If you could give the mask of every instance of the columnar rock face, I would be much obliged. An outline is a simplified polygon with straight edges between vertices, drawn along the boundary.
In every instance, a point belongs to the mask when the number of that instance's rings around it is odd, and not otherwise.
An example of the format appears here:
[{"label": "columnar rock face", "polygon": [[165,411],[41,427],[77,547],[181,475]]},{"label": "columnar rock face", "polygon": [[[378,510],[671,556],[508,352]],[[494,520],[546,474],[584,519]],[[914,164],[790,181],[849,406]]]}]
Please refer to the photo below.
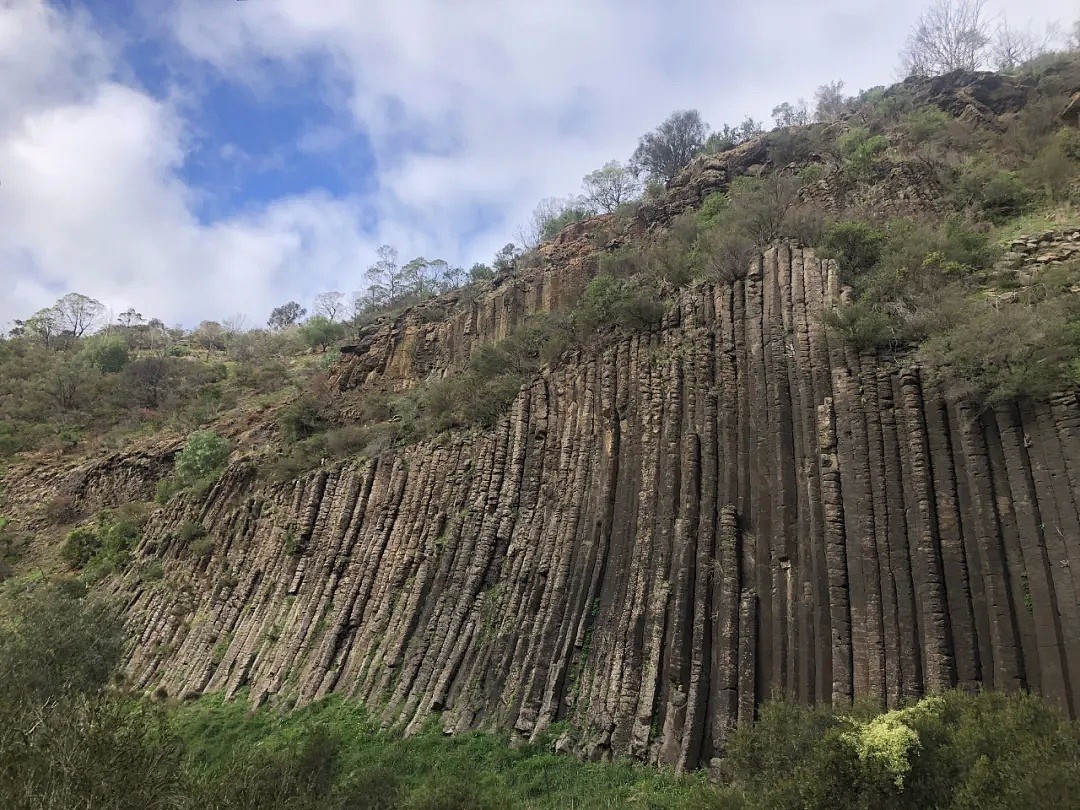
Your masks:
[{"label": "columnar rock face", "polygon": [[[825,334],[818,314],[840,294],[834,268],[801,248],[779,247],[763,254],[742,282],[686,290],[662,327],[584,353],[527,385],[495,429],[452,436],[368,461],[321,471],[288,485],[266,485],[249,466],[233,465],[203,503],[174,500],[148,527],[139,557],[163,561],[164,576],[155,582],[130,574],[112,585],[127,598],[136,641],[128,667],[141,686],[174,694],[248,688],[251,700],[310,700],[335,692],[367,700],[390,723],[414,729],[436,715],[449,731],[498,726],[527,737],[559,720],[570,720],[578,749],[588,756],[630,755],[687,769],[709,762],[734,726],[752,721],[757,704],[770,696],[841,705],[864,695],[887,707],[948,686],[1039,689],[1068,714],[1077,715],[1080,687],[1080,565],[1080,407],[1076,392],[979,411],[946,402],[913,367],[851,351]],[[203,524],[213,545],[195,541],[187,520]]]}]

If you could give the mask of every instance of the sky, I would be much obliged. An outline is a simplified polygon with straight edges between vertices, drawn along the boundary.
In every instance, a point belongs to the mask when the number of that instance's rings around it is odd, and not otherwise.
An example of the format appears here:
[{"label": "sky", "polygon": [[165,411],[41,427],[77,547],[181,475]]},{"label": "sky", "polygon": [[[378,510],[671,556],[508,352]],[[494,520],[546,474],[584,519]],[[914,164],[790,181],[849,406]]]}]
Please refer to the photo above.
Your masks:
[{"label": "sky", "polygon": [[[393,244],[404,260],[418,255],[471,267],[511,240],[540,199],[577,193],[584,175],[613,159],[626,161],[640,137],[676,109],[695,108],[715,127],[751,116],[767,121],[773,105],[811,96],[818,85],[840,79],[848,92],[896,81],[899,49],[921,10],[917,4],[848,0],[731,2],[722,0],[205,0],[0,0],[0,331],[73,290],[99,299],[115,314],[132,306],[146,317],[186,326],[243,315],[250,326],[263,324],[273,306],[330,290],[359,292],[378,245]],[[1017,26],[1071,21],[1079,13],[1074,0],[1029,0],[992,6]]]}]

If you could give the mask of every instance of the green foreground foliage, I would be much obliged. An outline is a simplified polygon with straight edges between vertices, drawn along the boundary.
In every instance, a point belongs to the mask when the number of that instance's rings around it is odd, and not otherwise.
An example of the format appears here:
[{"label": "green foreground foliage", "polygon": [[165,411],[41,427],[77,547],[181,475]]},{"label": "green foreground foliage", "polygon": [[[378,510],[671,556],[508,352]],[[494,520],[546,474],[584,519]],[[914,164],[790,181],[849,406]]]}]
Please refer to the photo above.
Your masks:
[{"label": "green foreground foliage", "polygon": [[335,697],[290,712],[209,696],[185,703],[154,701],[123,691],[117,670],[125,640],[117,608],[72,581],[10,585],[0,594],[0,806],[14,810],[75,808],[372,808],[973,808],[1067,807],[1080,790],[1080,730],[1033,695],[947,693],[886,714],[865,706],[844,714],[781,703],[763,705],[759,723],[732,734],[717,785],[700,773],[683,777],[626,761],[590,763],[552,752],[552,742],[566,728],[554,728],[539,741],[514,747],[501,735],[478,733],[447,737],[434,723],[410,739],[385,729],[362,705]]}]

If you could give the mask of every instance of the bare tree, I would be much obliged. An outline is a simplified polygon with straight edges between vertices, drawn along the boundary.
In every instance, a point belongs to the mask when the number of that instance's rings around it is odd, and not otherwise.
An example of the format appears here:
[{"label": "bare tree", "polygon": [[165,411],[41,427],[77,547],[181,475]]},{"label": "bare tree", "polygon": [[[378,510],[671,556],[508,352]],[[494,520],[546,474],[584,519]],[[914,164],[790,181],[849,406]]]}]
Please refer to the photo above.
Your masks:
[{"label": "bare tree", "polygon": [[1043,34],[1036,33],[1030,26],[1023,30],[1009,27],[1007,16],[1003,15],[990,45],[991,60],[996,70],[1003,71],[1011,71],[1049,51],[1053,42],[1060,34],[1060,29],[1053,25],[1048,26]]},{"label": "bare tree", "polygon": [[1080,20],[1077,20],[1072,26],[1069,32],[1067,40],[1067,47],[1071,50],[1076,51],[1080,51]]},{"label": "bare tree", "polygon": [[814,96],[815,103],[814,120],[823,122],[839,120],[848,109],[850,100],[843,93],[844,83],[842,79],[819,86],[816,90]]},{"label": "bare tree", "polygon": [[984,63],[987,47],[990,42],[989,22],[984,15],[986,0],[934,0],[923,14],[909,36],[901,56],[903,72],[907,75],[927,76],[943,74],[955,70],[976,70]]},{"label": "bare tree", "polygon": [[566,198],[545,198],[537,205],[525,226],[518,230],[518,239],[527,250],[533,250],[543,242],[554,237],[569,223],[582,220],[593,213],[586,200],[581,197],[570,197]]},{"label": "bare tree", "polygon": [[314,313],[325,316],[330,322],[335,322],[345,311],[344,295],[337,291],[330,291],[319,294],[314,298],[313,309]]},{"label": "bare tree", "polygon": [[401,275],[398,265],[398,251],[390,245],[381,245],[377,251],[378,261],[369,267],[365,274],[369,282],[369,291],[373,308],[393,303],[401,293]]},{"label": "bare tree", "polygon": [[233,336],[246,330],[247,317],[242,313],[237,313],[225,318],[222,322],[222,327],[227,336]]},{"label": "bare tree", "polygon": [[69,293],[57,301],[54,307],[59,317],[62,328],[71,333],[73,337],[77,338],[81,337],[95,326],[105,311],[104,305],[95,299],[78,293]]},{"label": "bare tree", "polygon": [[609,161],[601,168],[590,173],[583,178],[584,197],[587,202],[601,212],[610,213],[641,194],[641,184],[630,169],[617,161]]},{"label": "bare tree", "polygon": [[653,131],[642,136],[631,158],[630,163],[635,172],[668,184],[688,165],[695,155],[704,149],[709,129],[697,110],[682,110],[673,113]]}]

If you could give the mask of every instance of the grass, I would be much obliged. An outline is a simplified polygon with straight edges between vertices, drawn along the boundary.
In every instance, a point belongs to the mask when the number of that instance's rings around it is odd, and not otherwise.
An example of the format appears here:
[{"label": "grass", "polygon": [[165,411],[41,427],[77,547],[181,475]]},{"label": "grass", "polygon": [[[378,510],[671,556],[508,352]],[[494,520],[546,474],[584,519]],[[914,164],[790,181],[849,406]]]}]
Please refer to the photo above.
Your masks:
[{"label": "grass", "polygon": [[222,779],[233,762],[251,757],[265,758],[283,754],[323,729],[337,742],[337,782],[346,785],[368,773],[391,772],[402,806],[428,806],[425,796],[465,794],[459,803],[444,806],[536,808],[677,808],[718,806],[720,794],[699,774],[684,777],[629,762],[589,763],[551,751],[558,729],[537,743],[512,747],[507,736],[477,732],[447,737],[434,723],[410,738],[383,730],[361,704],[332,697],[282,715],[273,709],[250,710],[243,700],[226,701],[217,696],[208,696],[176,708],[172,714],[176,730],[186,742],[193,769],[209,782]]}]

